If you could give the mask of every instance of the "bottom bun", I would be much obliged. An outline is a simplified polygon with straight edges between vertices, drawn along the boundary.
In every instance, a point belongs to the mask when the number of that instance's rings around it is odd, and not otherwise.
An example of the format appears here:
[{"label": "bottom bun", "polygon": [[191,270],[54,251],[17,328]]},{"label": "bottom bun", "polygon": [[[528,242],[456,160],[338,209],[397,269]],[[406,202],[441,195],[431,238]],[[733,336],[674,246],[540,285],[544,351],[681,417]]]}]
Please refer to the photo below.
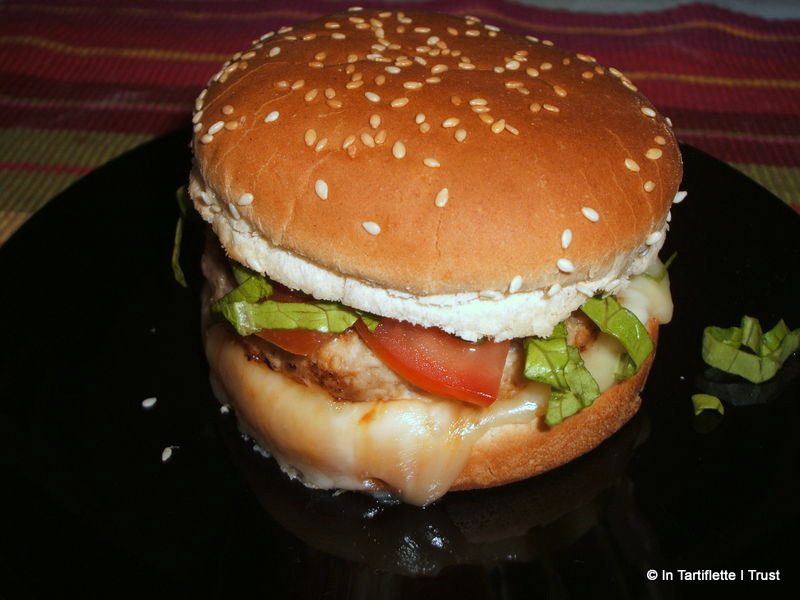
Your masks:
[{"label": "bottom bun", "polygon": [[[213,388],[219,400],[234,407],[241,430],[274,456],[284,471],[309,486],[392,493],[413,504],[427,505],[448,491],[498,486],[543,473],[588,452],[623,426],[637,411],[641,402],[638,394],[644,384],[652,361],[652,354],[635,376],[608,389],[589,407],[549,429],[538,416],[526,423],[472,427],[481,413],[479,409],[451,400],[404,400],[360,402],[338,401],[314,384],[301,383],[271,369],[262,362],[249,358],[241,339],[227,324],[215,323],[205,331],[204,343],[211,370]],[[659,324],[653,318],[646,325],[655,342]]]}]

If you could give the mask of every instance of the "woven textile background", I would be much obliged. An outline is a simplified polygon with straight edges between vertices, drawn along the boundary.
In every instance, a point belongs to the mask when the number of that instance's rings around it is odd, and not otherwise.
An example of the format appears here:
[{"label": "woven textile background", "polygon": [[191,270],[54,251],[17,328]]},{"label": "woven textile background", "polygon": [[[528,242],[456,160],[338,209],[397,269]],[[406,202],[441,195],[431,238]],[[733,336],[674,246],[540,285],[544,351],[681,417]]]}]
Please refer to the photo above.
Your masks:
[{"label": "woven textile background", "polygon": [[[155,136],[188,125],[194,98],[222,61],[263,32],[347,7],[347,2],[183,2],[78,0],[70,3],[9,1],[0,4],[0,189],[0,244],[32,214],[71,182],[119,154]],[[552,39],[557,45],[596,56],[601,63],[622,69],[674,123],[678,137],[730,163],[758,181],[800,212],[800,20],[763,20],[701,4],[648,13],[603,15],[539,9],[506,2],[472,1],[414,2],[414,7],[475,16],[499,26]]]}]

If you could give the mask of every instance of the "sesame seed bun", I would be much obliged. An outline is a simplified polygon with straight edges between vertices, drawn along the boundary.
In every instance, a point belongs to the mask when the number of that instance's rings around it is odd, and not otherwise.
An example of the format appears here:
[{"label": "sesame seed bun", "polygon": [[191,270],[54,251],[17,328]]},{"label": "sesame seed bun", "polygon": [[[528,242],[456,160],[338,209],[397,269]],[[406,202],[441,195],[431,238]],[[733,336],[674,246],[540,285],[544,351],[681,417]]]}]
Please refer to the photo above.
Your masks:
[{"label": "sesame seed bun", "polygon": [[[635,261],[660,246],[665,219],[681,178],[681,161],[675,138],[666,121],[619,71],[602,67],[591,57],[567,52],[533,38],[501,32],[474,19],[422,13],[369,11],[340,13],[268,35],[226,63],[197,100],[193,146],[195,161],[190,192],[203,217],[212,224],[232,257],[286,284],[315,296],[476,337],[541,334],[583,302],[585,295],[577,294],[557,310],[549,311],[544,328],[523,332],[505,322],[488,332],[470,324],[442,324],[442,317],[414,317],[408,309],[375,310],[379,301],[346,298],[347,291],[358,286],[416,296],[493,293],[504,297],[575,285],[624,278],[639,270]],[[274,251],[278,251],[299,268],[275,268]],[[341,278],[334,286],[311,273],[328,273]]]},{"label": "sesame seed bun", "polygon": [[[650,356],[636,375],[607,389],[589,406],[553,428],[546,427],[539,416],[526,424],[506,424],[490,427],[467,448],[464,466],[447,481],[447,463],[457,452],[443,454],[437,451],[430,457],[422,449],[429,443],[436,448],[444,434],[430,424],[408,433],[408,440],[398,441],[390,434],[416,421],[405,416],[410,404],[399,401],[339,402],[316,385],[300,383],[249,358],[241,339],[228,327],[217,323],[208,328],[204,340],[217,398],[235,409],[240,428],[274,456],[285,471],[311,487],[352,489],[366,491],[401,490],[406,501],[422,505],[448,491],[493,487],[530,477],[558,467],[593,449],[623,426],[637,411],[641,404],[640,395],[655,353]],[[452,401],[442,399],[434,402],[444,406],[432,408],[419,406],[419,410],[449,410]],[[658,322],[652,318],[647,325],[652,339],[657,342]],[[403,406],[397,410],[384,409],[396,404]]]}]

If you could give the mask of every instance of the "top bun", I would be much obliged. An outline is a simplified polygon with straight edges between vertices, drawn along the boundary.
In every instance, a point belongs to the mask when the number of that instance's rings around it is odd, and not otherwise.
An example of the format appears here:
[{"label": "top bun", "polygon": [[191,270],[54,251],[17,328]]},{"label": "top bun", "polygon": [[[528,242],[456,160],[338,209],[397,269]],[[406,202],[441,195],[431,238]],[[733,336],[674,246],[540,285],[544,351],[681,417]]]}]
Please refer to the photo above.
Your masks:
[{"label": "top bun", "polygon": [[[525,292],[591,280],[612,270],[625,276],[636,259],[662,238],[665,219],[681,178],[682,166],[676,140],[666,121],[619,70],[601,67],[593,57],[561,50],[545,40],[502,32],[476,18],[425,13],[363,10],[336,14],[265,35],[227,61],[199,97],[196,105],[192,196],[233,257],[252,266],[269,263],[230,242],[257,238],[306,264],[367,285],[424,296],[478,291]],[[313,284],[285,273],[278,280],[316,295]],[[232,229],[246,235],[221,235]]]}]

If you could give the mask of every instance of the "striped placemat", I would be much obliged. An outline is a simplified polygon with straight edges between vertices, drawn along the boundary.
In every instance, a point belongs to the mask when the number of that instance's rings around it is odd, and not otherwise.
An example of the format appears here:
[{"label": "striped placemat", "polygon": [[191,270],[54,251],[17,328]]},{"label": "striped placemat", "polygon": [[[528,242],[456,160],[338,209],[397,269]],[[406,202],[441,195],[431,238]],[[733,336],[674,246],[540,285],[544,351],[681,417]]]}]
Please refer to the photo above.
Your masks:
[{"label": "striped placemat", "polygon": [[[72,182],[108,160],[149,139],[188,124],[194,97],[222,61],[265,31],[348,7],[348,3],[313,1],[232,2],[226,1],[185,2],[80,0],[72,3],[16,1],[0,3],[0,225],[0,244],[42,205]],[[701,4],[641,14],[594,14],[541,9],[505,2],[472,0],[413,3],[413,7],[477,16],[486,22],[552,39],[557,45],[596,56],[601,63],[622,69],[674,123],[678,137],[734,165],[800,211],[800,20],[767,20]],[[398,3],[384,3],[388,10],[397,9]]]}]

